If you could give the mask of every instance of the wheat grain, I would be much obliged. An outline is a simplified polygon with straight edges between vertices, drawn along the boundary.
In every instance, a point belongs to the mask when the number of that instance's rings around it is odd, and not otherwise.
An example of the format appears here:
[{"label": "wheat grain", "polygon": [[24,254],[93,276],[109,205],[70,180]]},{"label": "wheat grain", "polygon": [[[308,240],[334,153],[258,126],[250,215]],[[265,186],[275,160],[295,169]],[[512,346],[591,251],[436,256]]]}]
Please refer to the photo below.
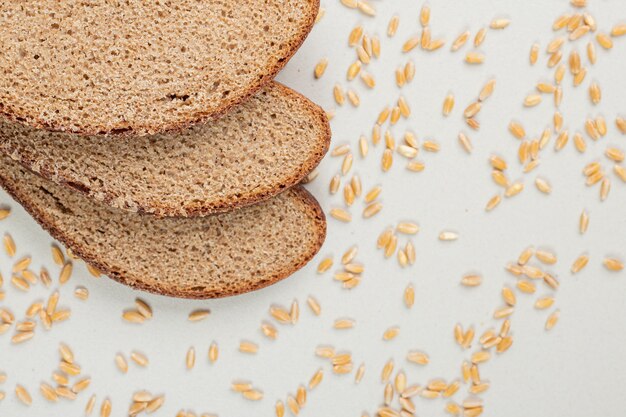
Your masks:
[{"label": "wheat grain", "polygon": [[505,197],[509,198],[514,196],[518,194],[523,190],[524,186],[521,182],[516,182],[509,186],[505,191]]},{"label": "wheat grain", "polygon": [[136,351],[132,351],[130,357],[136,364],[142,367],[146,367],[149,363],[147,356],[140,352]]},{"label": "wheat grain", "polygon": [[625,35],[626,35],[626,24],[617,24],[612,28],[611,32],[611,36],[615,37],[619,37]]},{"label": "wheat grain", "polygon": [[574,261],[571,267],[571,271],[573,275],[577,273],[585,267],[588,263],[589,259],[588,255],[584,254],[582,254]]},{"label": "wheat grain", "polygon": [[442,108],[443,115],[447,117],[451,112],[453,109],[455,101],[454,97],[452,94],[448,94],[444,100],[443,105],[443,110]]},{"label": "wheat grain", "polygon": [[494,318],[499,319],[508,317],[514,312],[514,308],[511,306],[506,306],[508,307],[504,307],[497,309],[494,313]]},{"label": "wheat grain", "polygon": [[498,195],[494,195],[493,197],[489,199],[485,208],[486,211],[490,211],[494,209],[501,201],[501,197]]},{"label": "wheat grain", "polygon": [[23,404],[28,406],[32,404],[32,398],[30,394],[26,388],[21,385],[17,384],[15,388],[15,393],[18,400]]},{"label": "wheat grain", "polygon": [[486,37],[487,29],[485,28],[481,28],[477,33],[475,36],[474,41],[474,45],[475,47],[479,47],[484,41]]},{"label": "wheat grain", "polygon": [[535,184],[538,190],[542,192],[542,193],[549,194],[551,193],[552,189],[551,185],[544,179],[538,177],[538,178],[535,179]]},{"label": "wheat grain", "polygon": [[115,357],[115,363],[119,370],[123,373],[127,373],[128,369],[128,364],[125,358],[122,354],[118,353]]},{"label": "wheat grain", "polygon": [[481,108],[481,103],[482,102],[479,101],[472,103],[464,110],[464,117],[469,118],[473,117],[480,112]]},{"label": "wheat grain", "polygon": [[330,215],[337,220],[347,223],[351,221],[352,217],[350,213],[345,210],[341,208],[334,208],[330,210]]},{"label": "wheat grain", "polygon": [[451,51],[456,51],[460,49],[467,41],[469,39],[470,33],[469,31],[462,32],[453,42],[451,47]]},{"label": "wheat grain", "polygon": [[484,62],[485,58],[484,54],[477,52],[468,52],[465,57],[465,59],[466,63],[471,64],[481,64]]},{"label": "wheat grain", "polygon": [[405,305],[407,308],[411,308],[414,304],[415,298],[415,293],[414,288],[412,284],[408,284],[404,292],[404,301]]},{"label": "wheat grain", "polygon": [[480,275],[470,274],[471,275],[466,275],[462,277],[461,284],[465,286],[473,287],[478,286],[480,285],[482,281],[482,277]]},{"label": "wheat grain", "polygon": [[0,220],[4,220],[5,219],[10,215],[11,211],[11,209],[6,207],[1,207],[0,210]]},{"label": "wheat grain", "polygon": [[441,231],[439,235],[439,240],[444,241],[454,241],[458,239],[458,233],[450,231]]},{"label": "wheat grain", "polygon": [[367,219],[368,218],[370,218],[378,213],[382,210],[382,204],[377,202],[373,202],[366,206],[364,210],[363,211],[363,217]]},{"label": "wheat grain", "polygon": [[539,44],[535,43],[533,44],[532,44],[529,55],[529,60],[531,65],[535,65],[537,61],[538,57],[539,49]]},{"label": "wheat grain", "polygon": [[386,362],[381,372],[381,382],[386,383],[388,382],[394,368],[394,363],[393,359],[391,359]]},{"label": "wheat grain", "polygon": [[535,94],[529,94],[524,100],[524,106],[528,107],[532,107],[536,106],[541,103],[542,100],[541,95]]},{"label": "wheat grain", "polygon": [[244,391],[241,395],[246,399],[253,401],[258,401],[262,399],[264,394],[260,391],[255,389],[250,389],[252,390]]},{"label": "wheat grain", "polygon": [[321,78],[324,74],[328,65],[328,61],[329,62],[327,58],[322,58],[316,65],[314,69],[314,77],[317,79]]},{"label": "wheat grain", "polygon": [[611,184],[609,179],[605,177],[605,178],[602,179],[600,191],[600,197],[601,201],[603,201],[607,198],[610,191],[610,188]]},{"label": "wheat grain", "polygon": [[620,260],[616,258],[608,258],[608,257],[603,260],[604,265],[607,270],[616,272],[624,269],[624,263]]},{"label": "wheat grain", "polygon": [[390,341],[396,338],[399,334],[399,327],[389,327],[383,334],[383,340],[386,341]]}]

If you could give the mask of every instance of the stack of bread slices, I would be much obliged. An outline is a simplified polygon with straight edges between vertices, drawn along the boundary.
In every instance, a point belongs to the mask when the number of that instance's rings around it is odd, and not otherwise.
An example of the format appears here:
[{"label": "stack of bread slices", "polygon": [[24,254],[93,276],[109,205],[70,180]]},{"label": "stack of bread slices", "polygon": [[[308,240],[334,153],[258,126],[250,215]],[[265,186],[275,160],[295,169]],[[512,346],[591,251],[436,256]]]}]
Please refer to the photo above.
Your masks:
[{"label": "stack of bread slices", "polygon": [[112,278],[138,289],[179,297],[206,298],[234,295],[271,285],[302,267],[317,253],[326,236],[326,219],[316,200],[299,184],[326,154],[331,136],[328,121],[322,109],[292,90],[272,80],[309,34],[319,9],[319,0],[258,0],[236,1],[204,0],[149,1],[131,0],[25,0],[5,2],[0,13],[0,183],[41,225],[79,257]]}]

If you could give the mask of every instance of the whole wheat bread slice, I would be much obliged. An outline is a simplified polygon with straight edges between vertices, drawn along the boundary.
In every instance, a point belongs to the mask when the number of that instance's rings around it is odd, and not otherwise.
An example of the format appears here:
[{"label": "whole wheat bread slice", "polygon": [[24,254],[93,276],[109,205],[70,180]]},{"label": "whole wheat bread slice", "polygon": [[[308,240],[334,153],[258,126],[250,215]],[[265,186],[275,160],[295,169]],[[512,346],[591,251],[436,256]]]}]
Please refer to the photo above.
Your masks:
[{"label": "whole wheat bread slice", "polygon": [[178,133],[161,134],[132,138],[112,136],[85,136],[37,129],[14,122],[0,121],[0,150],[30,169],[55,182],[69,186],[90,196],[118,208],[155,214],[161,216],[192,216],[220,212],[262,201],[298,183],[317,165],[328,149],[330,134],[327,118],[321,109],[299,94],[280,84],[272,82],[249,100],[237,106],[227,115],[213,122],[195,126]]},{"label": "whole wheat bread slice", "polygon": [[223,114],[233,105],[242,101],[272,79],[299,47],[311,29],[319,9],[319,0],[248,0],[244,1],[198,0],[154,1],[132,0],[22,0],[0,2],[0,114],[35,127],[87,134],[122,133],[139,135],[174,130]]},{"label": "whole wheat bread slice", "polygon": [[305,265],[317,252],[325,239],[326,225],[324,214],[315,199],[300,185],[262,203],[214,216],[187,218],[163,218],[125,212],[98,203],[80,194],[41,178],[10,159],[3,157],[0,161],[3,165],[0,171],[0,184],[55,238],[72,250],[75,254],[116,280],[135,288],[171,296],[190,298],[210,298],[234,295],[265,287],[286,277]]}]

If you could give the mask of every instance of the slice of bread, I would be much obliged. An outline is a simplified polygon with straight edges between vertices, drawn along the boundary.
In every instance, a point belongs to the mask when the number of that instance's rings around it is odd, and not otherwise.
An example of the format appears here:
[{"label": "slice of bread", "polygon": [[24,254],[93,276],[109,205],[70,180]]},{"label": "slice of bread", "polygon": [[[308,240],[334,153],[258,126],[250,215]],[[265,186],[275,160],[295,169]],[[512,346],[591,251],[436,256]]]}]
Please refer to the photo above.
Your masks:
[{"label": "slice of bread", "polygon": [[135,288],[170,296],[189,298],[213,298],[240,294],[270,285],[288,276],[306,264],[317,252],[325,239],[326,221],[319,204],[304,188],[298,186],[262,203],[226,213],[203,217],[162,219],[152,216],[124,212],[96,202],[80,194],[39,177],[8,158],[4,157],[0,161],[4,164],[0,174],[0,183],[43,227],[80,257],[117,281]]},{"label": "slice of bread", "polygon": [[150,134],[182,128],[223,114],[233,105],[241,102],[273,78],[300,46],[311,29],[319,9],[319,0],[178,0],[174,1],[106,0],[24,0],[3,2],[0,17],[0,114],[35,127],[87,134]]},{"label": "slice of bread", "polygon": [[205,215],[251,204],[268,198],[298,183],[317,165],[328,149],[330,138],[330,131],[327,119],[323,111],[304,97],[283,85],[272,82],[249,100],[233,109],[229,114],[214,122],[189,128],[180,133],[162,134],[138,137],[86,136],[41,130],[13,122],[0,121],[0,150],[30,169],[55,182],[72,187],[96,199],[118,208],[150,213],[162,216],[182,216]]}]

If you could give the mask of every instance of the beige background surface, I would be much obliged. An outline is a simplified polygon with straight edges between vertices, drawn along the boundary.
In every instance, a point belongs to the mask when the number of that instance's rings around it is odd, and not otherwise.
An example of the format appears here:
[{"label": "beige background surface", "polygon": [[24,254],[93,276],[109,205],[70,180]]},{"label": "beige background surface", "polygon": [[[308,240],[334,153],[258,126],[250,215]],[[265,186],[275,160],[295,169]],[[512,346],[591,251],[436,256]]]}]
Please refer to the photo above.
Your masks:
[{"label": "beige background surface", "polygon": [[[520,120],[533,137],[552,121],[553,105],[549,98],[534,109],[524,109],[521,102],[539,80],[552,80],[543,49],[554,36],[550,25],[559,14],[572,11],[568,1],[430,1],[432,36],[445,38],[447,46],[436,52],[400,53],[405,40],[419,31],[418,16],[422,1],[373,1],[378,13],[374,19],[342,6],[338,0],[322,0],[327,13],[278,79],[330,110],[335,107],[331,88],[337,82],[360,93],[361,107],[342,106],[332,122],[334,146],[348,142],[355,151],[360,134],[368,135],[379,111],[401,94],[393,82],[393,70],[411,58],[416,64],[416,79],[402,90],[412,109],[411,117],[392,128],[397,140],[409,128],[421,139],[432,138],[442,145],[439,154],[421,153],[418,158],[427,164],[424,173],[409,173],[399,154],[388,174],[380,171],[381,144],[364,161],[357,155],[352,172],[361,175],[364,189],[381,184],[383,211],[370,220],[361,219],[362,199],[352,207],[354,222],[344,225],[329,217],[328,241],[312,264],[280,284],[253,294],[217,301],[184,301],[137,293],[107,279],[95,280],[78,264],[71,282],[62,287],[60,305],[72,308],[72,318],[18,347],[10,344],[10,333],[0,336],[0,367],[9,377],[0,389],[8,395],[0,404],[0,416],[79,416],[91,394],[112,399],[114,416],[125,415],[132,393],[142,388],[167,397],[157,416],[174,416],[181,408],[223,416],[271,416],[276,399],[283,399],[321,367],[326,374],[320,386],[310,393],[300,416],[359,416],[366,410],[372,415],[382,402],[381,368],[389,358],[406,372],[409,382],[422,385],[433,378],[458,379],[460,364],[472,351],[461,351],[452,338],[454,324],[473,325],[478,333],[494,325],[493,310],[503,304],[499,294],[503,284],[514,285],[516,280],[503,267],[529,245],[554,250],[560,261],[550,269],[561,282],[554,307],[561,310],[561,320],[549,334],[543,328],[548,312],[533,309],[534,299],[551,293],[542,285],[534,296],[518,295],[518,305],[512,319],[512,349],[481,366],[481,376],[492,384],[484,396],[485,416],[542,417],[624,416],[623,386],[626,382],[623,348],[626,341],[626,273],[608,273],[600,264],[607,254],[626,260],[626,186],[611,173],[612,189],[607,201],[599,202],[599,187],[587,188],[580,170],[588,163],[599,159],[608,171],[611,166],[603,154],[609,144],[626,150],[626,139],[614,126],[615,115],[626,116],[626,38],[617,39],[611,52],[598,48],[598,61],[581,87],[573,89],[570,75],[565,75],[562,111],[569,134],[582,129],[585,117],[604,114],[610,128],[606,137],[595,143],[587,139],[588,151],[581,156],[570,143],[559,153],[553,152],[554,138],[541,155],[542,164],[531,174],[523,175],[516,157],[518,142],[506,131],[510,119]],[[76,401],[47,405],[37,388],[57,366],[59,341],[68,343],[92,384]],[[0,233],[11,232],[18,246],[18,256],[32,254],[35,270],[45,264],[56,278],[58,270],[50,258],[50,238],[3,192],[0,201],[12,205],[13,215],[0,223]],[[368,34],[379,34],[383,54],[367,68],[377,79],[376,89],[368,91],[358,79],[348,84],[344,74],[355,56],[346,39],[355,24],[362,24]],[[380,231],[402,220],[418,221],[422,230],[412,239],[417,249],[417,264],[404,270],[374,247]],[[357,258],[366,268],[360,287],[344,291],[329,273],[319,277],[314,270],[323,256],[333,255],[336,261],[353,244],[360,246]],[[493,152],[507,158],[510,178],[524,181],[527,189],[489,213],[484,212],[485,202],[500,189],[491,181],[487,159]],[[482,47],[487,62],[469,67],[462,59],[469,46],[450,54],[449,43],[465,29],[474,33],[498,16],[512,19],[505,31],[489,31]],[[354,385],[354,375],[334,376],[327,362],[314,356],[315,347],[327,343],[352,353],[356,366],[365,362],[366,372],[361,384]],[[272,303],[288,306],[296,298],[303,310],[297,326],[278,326],[279,340],[269,341],[258,330]],[[39,285],[24,295],[9,284],[11,262],[2,251],[0,261],[6,299],[0,303],[21,317],[29,303],[50,293]],[[319,177],[309,186],[325,210],[342,205],[341,195],[330,196],[326,188],[331,177],[339,172],[341,159],[328,156],[321,165]],[[486,80],[496,77],[497,88],[479,115],[481,131],[469,131],[461,118],[462,109],[473,100]],[[626,19],[626,10],[621,0],[588,0],[601,32]],[[154,309],[154,319],[139,326],[122,322],[121,311],[132,306],[136,295],[148,300]],[[125,376],[116,369],[113,360],[117,351],[128,355],[134,348],[147,354],[151,363],[145,370],[133,365]],[[261,402],[248,402],[228,388],[234,379],[248,379],[266,395]],[[417,416],[443,416],[445,401],[416,398]],[[430,354],[431,364],[421,368],[405,361],[406,352],[415,348]],[[16,382],[27,387],[35,399],[29,409],[17,402],[13,393]],[[586,250],[592,259],[586,269],[574,277],[568,272],[573,260]],[[483,285],[470,289],[459,286],[460,277],[469,271],[483,274]],[[602,103],[592,108],[586,89],[593,79],[602,87]],[[441,103],[448,92],[453,92],[457,103],[451,118],[441,117]],[[408,282],[415,286],[416,300],[413,310],[406,310],[401,297]],[[208,307],[213,314],[201,323],[186,322],[190,310]],[[468,156],[456,142],[459,130],[471,136],[475,150]],[[330,61],[326,75],[316,82],[312,77],[313,66],[324,56]],[[260,343],[260,352],[253,356],[237,352],[241,339]],[[333,320],[342,317],[355,318],[356,328],[345,331],[332,330]],[[384,34],[393,13],[402,16],[398,33],[392,40]],[[532,182],[540,175],[554,186],[550,197],[539,193]],[[193,371],[184,369],[185,352],[194,345],[199,358]],[[212,340],[218,342],[221,352],[217,364],[209,365],[206,352]],[[589,232],[578,235],[578,217],[584,208],[590,212]],[[531,68],[527,61],[531,43],[541,44],[540,62]],[[310,294],[322,305],[321,317],[314,317],[304,303]],[[461,234],[457,242],[442,243],[436,237],[445,228]],[[90,299],[84,303],[71,295],[77,284],[90,288]],[[393,342],[382,342],[382,333],[390,326],[400,326],[400,334]],[[584,54],[586,40],[566,45]],[[453,399],[461,402],[467,395],[464,387]]]}]

